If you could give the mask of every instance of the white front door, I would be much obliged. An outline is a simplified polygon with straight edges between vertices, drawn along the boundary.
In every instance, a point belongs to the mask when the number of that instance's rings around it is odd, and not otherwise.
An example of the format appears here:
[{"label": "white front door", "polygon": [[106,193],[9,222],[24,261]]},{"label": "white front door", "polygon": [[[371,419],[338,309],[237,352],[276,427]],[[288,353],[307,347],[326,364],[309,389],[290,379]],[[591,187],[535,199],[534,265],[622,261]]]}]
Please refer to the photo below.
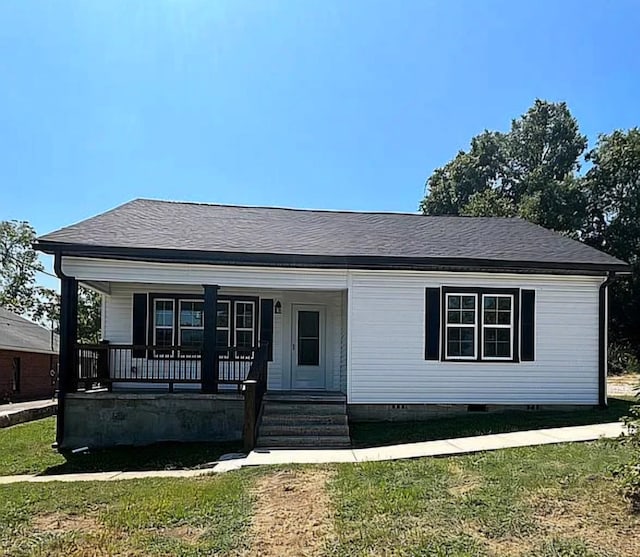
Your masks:
[{"label": "white front door", "polygon": [[292,389],[298,390],[315,389],[326,389],[325,344],[325,307],[316,305],[293,305],[292,318],[293,327],[292,336]]}]

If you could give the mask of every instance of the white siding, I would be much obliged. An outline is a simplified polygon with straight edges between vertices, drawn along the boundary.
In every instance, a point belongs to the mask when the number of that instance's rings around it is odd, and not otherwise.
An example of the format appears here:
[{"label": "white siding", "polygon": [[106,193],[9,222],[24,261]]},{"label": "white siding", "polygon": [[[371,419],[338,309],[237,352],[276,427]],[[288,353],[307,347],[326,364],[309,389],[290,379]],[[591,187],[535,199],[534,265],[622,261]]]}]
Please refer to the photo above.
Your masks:
[{"label": "white siding", "polygon": [[70,257],[66,256],[62,258],[62,272],[83,281],[122,282],[140,282],[163,285],[185,284],[199,287],[204,284],[216,284],[228,287],[242,287],[298,290],[341,290],[347,287],[347,270],[300,269],[269,267],[230,266],[192,264],[156,263],[133,261],[124,261]]},{"label": "white siding", "polygon": [[[451,403],[506,404],[596,404],[598,400],[598,288],[602,281],[600,277],[576,277],[448,273],[352,272],[352,288],[349,293],[349,332],[351,336],[349,403]],[[426,361],[424,357],[425,341],[425,287],[447,286],[527,288],[536,290],[536,361],[519,363],[488,363]]]},{"label": "white siding", "polygon": [[[269,363],[269,388],[274,390],[289,389],[291,385],[291,354],[290,349],[292,342],[291,308],[293,304],[302,304],[323,305],[326,309],[326,355],[328,378],[327,389],[339,391],[341,384],[346,383],[346,376],[341,378],[342,360],[347,356],[342,354],[343,322],[342,293],[338,291],[334,292],[321,292],[281,291],[262,289],[244,289],[223,287],[219,291],[219,295],[238,295],[255,296],[280,300],[283,313],[274,315],[273,348],[273,361]],[[111,283],[111,295],[104,297],[103,310],[103,337],[113,343],[131,344],[132,340],[132,314],[133,294],[149,292],[160,293],[180,293],[202,295],[202,288],[192,285],[159,285],[136,283]],[[193,363],[199,370],[199,364]]]}]

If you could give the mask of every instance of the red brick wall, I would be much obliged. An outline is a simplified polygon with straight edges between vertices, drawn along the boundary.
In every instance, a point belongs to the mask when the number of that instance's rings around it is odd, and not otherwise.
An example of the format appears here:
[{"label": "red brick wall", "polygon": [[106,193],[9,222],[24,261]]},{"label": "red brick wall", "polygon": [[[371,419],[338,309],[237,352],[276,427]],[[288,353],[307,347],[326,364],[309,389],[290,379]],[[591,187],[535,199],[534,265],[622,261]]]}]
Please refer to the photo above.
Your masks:
[{"label": "red brick wall", "polygon": [[[50,369],[57,370],[58,356],[53,355],[27,352],[4,350],[0,350],[0,400],[9,400],[14,401],[44,398],[52,398],[55,387],[50,376]],[[13,392],[14,358],[20,358],[20,392]]]}]

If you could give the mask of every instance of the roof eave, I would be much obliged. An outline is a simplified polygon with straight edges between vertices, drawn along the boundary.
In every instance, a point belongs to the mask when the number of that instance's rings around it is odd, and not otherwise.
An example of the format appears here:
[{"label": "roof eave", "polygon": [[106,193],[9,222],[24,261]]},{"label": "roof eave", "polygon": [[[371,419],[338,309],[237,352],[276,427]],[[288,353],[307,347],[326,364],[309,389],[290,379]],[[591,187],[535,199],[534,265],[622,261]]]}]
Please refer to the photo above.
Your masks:
[{"label": "roof eave", "polygon": [[208,251],[175,249],[116,247],[79,244],[38,239],[34,244],[34,248],[47,254],[107,259],[168,263],[205,264],[276,267],[389,270],[446,271],[450,270],[500,272],[566,274],[583,274],[602,275],[611,272],[622,274],[630,274],[630,266],[625,263],[585,263],[502,260],[475,258],[428,258],[393,256],[344,256]]}]

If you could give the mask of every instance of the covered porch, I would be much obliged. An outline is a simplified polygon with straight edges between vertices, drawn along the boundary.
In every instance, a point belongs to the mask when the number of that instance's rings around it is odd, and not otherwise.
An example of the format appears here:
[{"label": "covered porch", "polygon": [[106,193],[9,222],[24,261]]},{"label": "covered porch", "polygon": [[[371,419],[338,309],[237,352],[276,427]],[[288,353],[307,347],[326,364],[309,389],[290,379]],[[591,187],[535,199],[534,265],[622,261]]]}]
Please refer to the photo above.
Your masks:
[{"label": "covered porch", "polygon": [[[242,431],[246,449],[254,446],[263,397],[267,390],[281,393],[305,391],[331,393],[346,392],[347,290],[289,290],[268,288],[207,285],[93,281],[83,283],[103,293],[102,342],[95,344],[77,343],[77,279],[63,278],[60,384],[60,398],[81,411],[89,411],[91,398],[102,408],[127,406],[129,417],[133,405],[148,413],[150,403],[154,414],[159,407],[166,406],[166,420],[176,419],[175,413],[198,415],[203,422],[195,427],[204,438],[220,439],[218,428],[226,419],[211,411],[208,425],[206,408],[234,408],[229,415],[235,425],[223,427],[230,437]],[[159,440],[176,440],[189,434],[179,429]],[[242,424],[237,424],[238,404],[242,407]],[[77,412],[70,411],[74,421],[79,420]],[[65,428],[63,409],[60,427]],[[59,431],[59,441],[65,436]]]}]

